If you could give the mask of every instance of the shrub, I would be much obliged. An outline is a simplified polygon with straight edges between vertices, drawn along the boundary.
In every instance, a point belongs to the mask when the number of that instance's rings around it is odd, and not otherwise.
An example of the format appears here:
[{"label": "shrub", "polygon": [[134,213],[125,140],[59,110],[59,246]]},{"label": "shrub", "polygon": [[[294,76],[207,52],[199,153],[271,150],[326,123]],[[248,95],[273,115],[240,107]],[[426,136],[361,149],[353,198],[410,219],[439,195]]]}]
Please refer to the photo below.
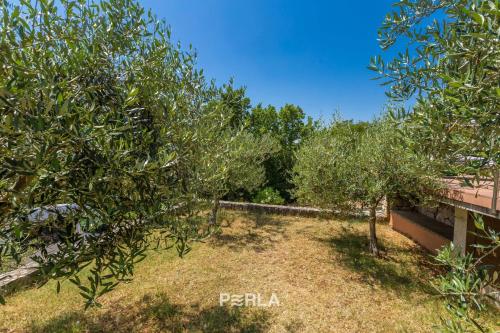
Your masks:
[{"label": "shrub", "polygon": [[[205,142],[213,138],[197,136],[195,130],[203,118],[219,112],[205,107],[215,93],[196,69],[194,52],[184,51],[169,41],[170,32],[167,25],[145,10],[134,0],[77,1],[73,0],[43,1],[21,1],[13,6],[3,0],[0,5],[0,132],[0,270],[4,262],[15,261],[18,265],[23,256],[36,251],[40,274],[45,278],[66,278],[78,286],[87,306],[99,305],[97,298],[133,276],[135,263],[143,259],[150,244],[175,245],[180,255],[188,253],[190,241],[206,235],[209,227],[197,222],[198,194],[205,180],[196,175],[198,147],[210,147]],[[80,207],[62,218],[54,215],[40,223],[33,223],[28,218],[32,213],[60,203]],[[46,252],[47,241],[42,231],[47,229],[58,230],[58,252]],[[91,268],[87,279],[78,274],[89,264]]]},{"label": "shrub", "polygon": [[269,204],[281,205],[285,203],[285,199],[280,196],[279,192],[271,187],[266,187],[266,188],[259,190],[252,201],[256,203]]}]

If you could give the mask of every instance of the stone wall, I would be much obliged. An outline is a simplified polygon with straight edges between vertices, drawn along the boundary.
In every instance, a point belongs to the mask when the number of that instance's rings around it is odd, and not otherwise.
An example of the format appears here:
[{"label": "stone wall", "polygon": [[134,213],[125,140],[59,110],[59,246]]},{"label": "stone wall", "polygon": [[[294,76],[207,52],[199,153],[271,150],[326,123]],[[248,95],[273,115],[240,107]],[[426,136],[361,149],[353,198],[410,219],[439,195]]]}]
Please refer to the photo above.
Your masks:
[{"label": "stone wall", "polygon": [[307,207],[288,206],[280,205],[259,204],[255,203],[242,202],[220,201],[220,207],[227,209],[245,211],[252,211],[272,214],[287,215],[293,215],[309,217],[324,217],[329,216],[333,214],[333,212],[329,210]]},{"label": "stone wall", "polygon": [[455,212],[454,207],[443,203],[440,203],[433,207],[424,207],[420,206],[415,209],[421,214],[433,219],[450,226],[454,226]]}]

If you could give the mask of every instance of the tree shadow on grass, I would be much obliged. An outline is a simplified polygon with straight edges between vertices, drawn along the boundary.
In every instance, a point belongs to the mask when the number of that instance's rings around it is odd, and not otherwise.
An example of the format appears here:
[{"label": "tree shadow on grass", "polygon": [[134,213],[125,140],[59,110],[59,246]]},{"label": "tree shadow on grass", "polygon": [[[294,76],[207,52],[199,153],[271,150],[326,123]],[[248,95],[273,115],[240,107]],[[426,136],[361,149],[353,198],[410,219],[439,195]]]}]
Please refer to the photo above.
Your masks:
[{"label": "tree shadow on grass", "polygon": [[379,246],[382,254],[378,257],[372,255],[369,251],[369,241],[368,236],[352,228],[343,226],[341,231],[338,235],[325,239],[319,239],[319,241],[326,242],[330,245],[335,252],[340,254],[340,258],[334,263],[343,265],[358,274],[360,280],[373,286],[378,285],[384,288],[391,289],[403,293],[408,293],[418,291],[430,294],[435,294],[434,290],[429,282],[434,272],[424,254],[415,247],[402,247],[379,239]]},{"label": "tree shadow on grass", "polygon": [[240,211],[236,212],[227,210],[221,210],[219,214],[219,223],[223,226],[227,227],[231,227],[236,220],[241,220],[245,226],[256,228],[270,226],[278,227],[282,227],[289,224],[282,216],[270,214],[263,211],[258,210],[248,211]]},{"label": "tree shadow on grass", "polygon": [[199,332],[216,333],[235,332],[258,333],[268,331],[270,314],[261,309],[253,309],[241,307],[228,307],[216,306],[201,308],[197,304],[187,305],[172,304],[165,294],[149,295],[144,296],[141,301],[131,305],[114,304],[105,312],[98,312],[102,310],[84,311],[65,313],[41,325],[33,324],[30,328],[30,332],[93,332],[112,333],[145,331],[152,332]]},{"label": "tree shadow on grass", "polygon": [[[285,233],[286,228],[289,223],[286,219],[260,212],[245,212],[238,215],[223,215],[222,229],[220,233],[215,235],[211,240],[211,244],[215,246],[225,246],[232,250],[239,251],[246,249],[251,249],[257,252],[262,252],[273,247],[275,243],[287,238]],[[238,223],[234,222],[238,219]]]}]

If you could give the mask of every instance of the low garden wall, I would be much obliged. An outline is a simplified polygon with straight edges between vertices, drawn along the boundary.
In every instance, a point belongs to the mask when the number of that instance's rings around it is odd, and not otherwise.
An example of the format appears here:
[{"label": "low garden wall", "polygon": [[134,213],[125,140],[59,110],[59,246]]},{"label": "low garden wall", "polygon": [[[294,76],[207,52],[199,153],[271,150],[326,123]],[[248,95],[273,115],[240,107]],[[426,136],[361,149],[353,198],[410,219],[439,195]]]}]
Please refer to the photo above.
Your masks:
[{"label": "low garden wall", "polygon": [[243,211],[261,212],[262,213],[285,215],[291,215],[309,217],[313,217],[328,216],[333,214],[334,211],[315,208],[307,207],[288,206],[280,205],[259,204],[255,203],[241,202],[224,201],[220,201],[220,208]]},{"label": "low garden wall", "polygon": [[431,230],[431,226],[435,227],[439,225],[437,221],[433,221],[426,216],[414,212],[406,211],[400,211],[392,210],[390,214],[390,224],[393,229],[411,239],[426,249],[436,254],[440,248],[448,244],[452,241],[452,228],[444,224],[440,226],[442,230]]}]

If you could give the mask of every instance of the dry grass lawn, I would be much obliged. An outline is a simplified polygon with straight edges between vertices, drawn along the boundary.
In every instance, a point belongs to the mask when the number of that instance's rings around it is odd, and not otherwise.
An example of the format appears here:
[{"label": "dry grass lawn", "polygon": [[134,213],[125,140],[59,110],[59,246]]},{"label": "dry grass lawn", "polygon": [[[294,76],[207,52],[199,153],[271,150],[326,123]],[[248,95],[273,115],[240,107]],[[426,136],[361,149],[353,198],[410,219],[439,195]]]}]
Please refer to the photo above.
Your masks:
[{"label": "dry grass lawn", "polygon": [[[40,288],[21,291],[8,297],[6,306],[0,307],[0,332],[32,331],[37,332],[293,332],[430,332],[442,310],[428,283],[434,273],[429,257],[410,241],[383,224],[379,226],[379,237],[386,254],[381,258],[374,258],[367,253],[367,223],[356,220],[327,220],[237,213],[226,211],[221,213],[224,227],[221,234],[204,243],[200,243],[182,260],[173,251],[153,252],[137,267],[135,279],[102,298],[103,308],[83,311],[83,301],[74,287],[68,282],[63,283],[61,293],[56,295],[54,281]],[[275,307],[219,307],[219,293],[243,294],[248,293],[260,293],[266,304],[273,292],[277,295],[280,305]]]}]

